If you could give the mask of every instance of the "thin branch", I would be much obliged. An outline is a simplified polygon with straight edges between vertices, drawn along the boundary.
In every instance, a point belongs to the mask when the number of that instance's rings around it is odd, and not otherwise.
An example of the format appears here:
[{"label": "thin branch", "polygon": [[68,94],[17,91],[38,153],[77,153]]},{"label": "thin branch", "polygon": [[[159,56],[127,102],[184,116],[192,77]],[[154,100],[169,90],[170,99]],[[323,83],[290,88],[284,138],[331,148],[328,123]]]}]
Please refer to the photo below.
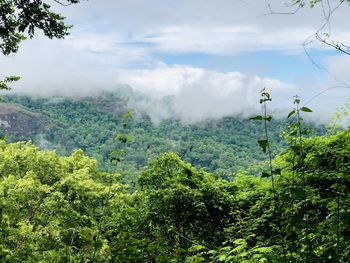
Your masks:
[{"label": "thin branch", "polygon": [[319,42],[325,43],[324,44],[333,48],[347,55],[350,55],[350,51],[349,46],[345,45],[346,44],[336,42],[334,41],[330,42],[323,38],[318,34],[316,32],[315,37]]},{"label": "thin branch", "polygon": [[63,6],[69,6],[73,4],[75,4],[71,2],[65,3],[60,2],[62,1],[56,0],[52,0],[55,2]]},{"label": "thin branch", "polygon": [[323,90],[315,95],[304,104],[304,106],[308,105],[308,104],[321,95],[326,92],[330,90],[337,89],[350,89],[350,86],[345,84],[344,85],[334,86],[328,88]]},{"label": "thin branch", "polygon": [[[328,70],[313,59],[310,53],[306,47],[316,40],[345,54],[350,56],[350,46],[346,45],[342,43],[331,42],[326,40],[319,35],[324,31],[327,26],[329,29],[325,31],[330,35],[331,30],[331,26],[330,22],[332,16],[336,10],[342,6],[346,0],[341,0],[333,9],[329,0],[321,0],[323,14],[324,18],[323,19],[324,23],[311,35],[307,37],[302,45],[304,50],[304,52],[313,65],[319,69],[326,72],[329,75],[337,82],[341,84],[337,77]],[[272,10],[271,5],[267,2],[267,6],[270,12],[264,15],[292,15],[296,14],[299,10],[305,6],[305,1],[301,0],[300,1],[296,1],[289,6],[298,5],[294,11],[290,12],[276,12]],[[326,1],[326,3],[323,2]]]},{"label": "thin branch", "polygon": [[303,6],[304,8],[305,3],[302,1],[301,1],[298,6],[294,11],[288,12],[277,12],[273,11],[273,10],[270,4],[268,3],[267,2],[267,6],[269,10],[269,13],[265,14],[263,14],[263,16],[270,15],[293,15],[297,13]]},{"label": "thin branch", "polygon": [[338,82],[340,85],[340,82],[337,77],[326,68],[322,66],[317,62],[315,61],[310,53],[307,48],[307,46],[313,42],[313,40],[309,40],[309,41],[303,43],[303,49],[305,54],[311,63],[318,69],[325,72],[334,79],[334,81]]}]

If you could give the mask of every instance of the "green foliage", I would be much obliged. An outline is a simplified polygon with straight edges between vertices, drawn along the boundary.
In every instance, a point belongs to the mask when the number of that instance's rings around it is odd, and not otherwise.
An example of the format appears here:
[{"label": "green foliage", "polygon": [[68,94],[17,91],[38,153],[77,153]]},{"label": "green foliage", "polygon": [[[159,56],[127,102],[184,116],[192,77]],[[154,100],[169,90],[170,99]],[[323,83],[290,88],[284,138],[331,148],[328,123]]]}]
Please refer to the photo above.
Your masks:
[{"label": "green foliage", "polygon": [[334,136],[320,137],[315,137],[303,141],[303,151],[295,151],[291,149],[277,160],[285,167],[283,178],[281,176],[280,188],[285,190],[281,194],[281,204],[284,210],[284,223],[290,248],[294,253],[295,260],[301,261],[306,258],[310,262],[345,262],[349,255],[346,248],[349,246],[348,234],[345,229],[349,222],[344,208],[349,204],[349,181],[347,178],[347,174],[350,168],[348,159],[350,155],[349,132],[343,132]]},{"label": "green foliage", "polygon": [[[0,183],[0,227],[0,262],[54,262],[87,261],[93,252],[95,238],[98,230],[97,221],[101,213],[101,205],[107,194],[107,174],[98,172],[96,162],[84,156],[82,151],[77,151],[68,157],[59,157],[53,152],[46,152],[40,151],[29,143],[7,144],[1,140],[0,145],[0,172],[1,176]],[[112,186],[114,195],[109,204],[109,213],[113,213],[115,207],[119,207],[120,199],[124,195],[122,186],[117,182],[118,176],[114,175],[115,179]],[[110,255],[107,240],[103,237],[98,245],[97,256],[107,262]]]},{"label": "green foliage", "polygon": [[[37,29],[41,30],[46,37],[53,38],[63,38],[69,34],[68,31],[72,26],[64,24],[65,17],[57,13],[53,12],[51,7],[46,1],[38,0],[33,1],[29,0],[24,0],[20,1],[16,0],[0,0],[0,50],[3,55],[8,55],[17,52],[19,47],[20,42],[27,39],[27,37],[33,38]],[[1,80],[0,81],[0,90],[10,90],[11,88],[9,84],[20,79],[18,76],[8,76]],[[61,5],[67,5],[79,3],[81,0],[66,0],[66,3],[56,0],[53,1]]]},{"label": "green foliage", "polygon": [[[302,0],[292,0],[291,3],[293,5],[297,5],[301,7],[304,7],[307,3],[308,1],[310,8],[314,8],[316,6],[321,2],[323,1],[321,0],[308,0],[310,1]],[[344,2],[349,2],[349,0],[339,0],[340,4]]]},{"label": "green foliage", "polygon": [[174,256],[182,258],[187,249],[194,244],[219,244],[224,240],[223,231],[230,223],[234,219],[230,215],[234,206],[232,195],[232,190],[228,184],[203,171],[198,171],[190,165],[185,163],[174,153],[168,153],[160,155],[156,160],[154,160],[147,169],[142,172],[138,180],[138,195],[146,196],[145,201],[146,214],[144,220],[149,232],[155,235],[155,239],[167,240],[163,244],[171,249],[176,248],[174,252],[170,250],[166,252],[169,256],[175,252]]},{"label": "green foliage", "polygon": [[272,260],[280,251],[280,247],[276,246],[266,247],[257,247],[249,248],[247,241],[244,238],[227,241],[222,245],[225,245],[218,250],[213,250],[205,251],[203,247],[193,246],[190,251],[196,251],[196,254],[187,258],[186,262],[196,263],[199,262],[213,262],[217,263],[221,262],[230,263],[263,263],[272,262]]},{"label": "green foliage", "polygon": [[[4,97],[6,101],[12,105],[17,105],[37,115],[30,118],[39,120],[28,124],[38,123],[38,125],[28,125],[20,121],[22,113],[15,114],[16,120],[10,119],[11,129],[6,133],[8,141],[31,140],[44,149],[55,149],[59,154],[66,155],[75,149],[80,148],[89,156],[98,160],[101,169],[107,171],[114,171],[114,163],[109,162],[112,156],[121,156],[123,160],[118,165],[122,175],[122,181],[135,186],[136,177],[143,166],[163,152],[174,151],[184,160],[197,168],[203,168],[208,172],[215,173],[224,178],[232,178],[241,169],[245,169],[255,164],[257,174],[261,169],[259,163],[267,158],[256,150],[256,136],[263,132],[263,123],[253,122],[239,118],[227,117],[220,120],[209,120],[202,123],[192,124],[185,124],[177,120],[164,120],[157,124],[153,124],[151,120],[142,113],[134,111],[132,119],[123,118],[123,114],[128,112],[127,100],[117,93],[108,93],[93,97],[69,99],[60,97],[48,99],[19,96]],[[269,123],[271,128],[270,137],[274,142],[273,149],[274,153],[282,152],[283,144],[279,134],[285,123],[281,121],[275,120]],[[122,152],[110,155],[113,151],[120,150],[120,142],[119,138],[128,142],[122,150],[128,153],[125,157]],[[0,112],[1,119],[7,119],[8,117]],[[118,138],[115,140],[116,133]],[[128,125],[124,126],[126,121]]]},{"label": "green foliage", "polygon": [[344,106],[337,108],[336,112],[335,112],[333,117],[328,125],[328,133],[331,134],[335,134],[340,131],[342,126],[345,126],[349,119],[350,109],[350,100],[348,100],[348,101]]},{"label": "green foliage", "polygon": [[[312,111],[299,106],[301,100],[296,96],[295,107],[289,115],[289,129],[286,137],[290,145],[284,153],[271,160],[275,168],[263,173],[262,177],[251,176],[249,170],[237,172],[232,181],[222,180],[219,176],[194,167],[174,152],[162,153],[140,171],[134,193],[126,192],[127,187],[119,182],[120,174],[100,172],[96,160],[86,157],[82,150],[75,150],[70,156],[60,157],[53,151],[41,151],[30,142],[7,143],[0,139],[0,262],[235,262],[273,262],[321,262],[348,262],[350,242],[349,224],[350,186],[350,135],[348,130],[329,136],[312,136],[301,131],[306,130],[300,114]],[[30,98],[20,97],[22,104],[29,105],[52,120],[58,120],[65,125],[65,135],[72,136],[84,122],[97,125],[87,131],[95,137],[108,127],[110,136],[105,143],[128,154],[116,157],[118,166],[122,166],[135,151],[145,149],[137,141],[149,142],[146,148],[159,147],[151,156],[166,149],[159,146],[159,142],[168,142],[160,136],[165,133],[174,142],[184,141],[194,147],[201,146],[201,154],[196,156],[198,163],[206,158],[207,145],[213,138],[202,139],[211,134],[225,141],[237,135],[227,134],[232,128],[250,123],[227,118],[219,122],[185,126],[175,121],[165,121],[156,127],[144,118],[131,118],[130,111],[121,119],[100,109],[107,104],[92,99],[84,102],[63,99],[60,103],[67,106],[68,111],[44,99],[34,102]],[[264,122],[259,131],[266,133],[266,123],[274,127],[274,122],[268,119],[266,112],[256,119]],[[265,138],[252,146],[264,148],[269,137]],[[262,103],[270,101],[272,97],[264,95]],[[50,121],[52,131],[60,129]],[[271,176],[275,176],[275,184],[271,185]],[[126,112],[124,108],[117,115],[122,116]],[[194,153],[181,153],[185,158]],[[62,132],[51,136],[64,136]],[[151,136],[156,130],[157,136]]]},{"label": "green foliage", "polygon": [[271,182],[267,179],[251,176],[244,173],[238,174],[232,182],[225,181],[183,162],[176,153],[166,153],[153,160],[142,172],[138,179],[137,190],[133,194],[125,193],[125,187],[118,182],[119,175],[98,172],[96,161],[84,156],[80,149],[67,157],[58,157],[54,152],[41,151],[30,143],[18,143],[10,144],[0,141],[0,262],[7,262],[302,262],[346,262],[349,257],[350,235],[348,227],[350,223],[349,206],[350,134],[346,131],[333,136],[313,137],[302,140],[304,151],[295,151],[292,147],[273,161],[283,170],[276,169],[275,191],[271,191]]},{"label": "green foliage", "polygon": [[[72,27],[64,24],[64,17],[56,13],[51,11],[51,6],[47,3],[41,0],[33,1],[26,0],[24,1],[19,1],[12,0],[8,1],[0,1],[0,14],[1,12],[0,21],[0,50],[5,55],[18,51],[19,43],[27,38],[28,35],[31,39],[34,35],[36,29],[41,29],[45,36],[51,38],[62,38],[68,34],[68,29]],[[67,0],[68,4],[78,3],[78,0]],[[56,0],[55,2],[62,4],[64,4]]]},{"label": "green foliage", "polygon": [[272,163],[272,156],[271,143],[268,132],[267,122],[269,122],[272,120],[272,116],[268,115],[267,112],[267,102],[273,101],[268,91],[267,91],[265,87],[260,93],[261,97],[260,102],[263,106],[264,114],[263,116],[260,115],[249,119],[254,120],[262,121],[264,125],[264,139],[258,140],[258,143],[264,153],[268,155],[269,161],[269,172],[263,171],[261,175],[262,179],[263,178],[271,177],[272,182],[272,186],[274,189],[274,175],[280,174],[281,173],[277,173],[273,170]]},{"label": "green foliage", "polygon": [[8,85],[13,82],[21,80],[20,79],[20,77],[16,76],[9,76],[7,77],[6,77],[2,80],[0,80],[0,90],[11,90],[10,86]]}]

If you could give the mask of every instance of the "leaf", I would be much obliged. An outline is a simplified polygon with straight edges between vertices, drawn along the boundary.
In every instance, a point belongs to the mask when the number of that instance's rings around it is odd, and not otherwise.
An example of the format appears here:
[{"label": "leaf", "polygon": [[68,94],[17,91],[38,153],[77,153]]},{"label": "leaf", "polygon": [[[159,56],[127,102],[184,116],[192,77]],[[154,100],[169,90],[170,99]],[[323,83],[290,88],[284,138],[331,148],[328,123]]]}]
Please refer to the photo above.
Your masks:
[{"label": "leaf", "polygon": [[296,110],[293,110],[288,114],[287,119],[289,118],[296,113]]},{"label": "leaf", "polygon": [[227,255],[221,255],[218,257],[218,261],[222,262],[226,260],[225,259],[227,258]]},{"label": "leaf", "polygon": [[292,136],[296,136],[297,135],[297,131],[294,131],[289,134]]},{"label": "leaf", "polygon": [[306,129],[305,129],[301,131],[301,135],[308,135],[309,133],[310,132]]},{"label": "leaf", "polygon": [[123,114],[123,116],[121,117],[128,119],[130,119],[134,116],[132,116],[132,111],[130,108],[127,113]]},{"label": "leaf", "polygon": [[281,175],[281,169],[278,168],[274,170],[271,172],[276,175]]},{"label": "leaf", "polygon": [[304,197],[305,194],[305,190],[301,188],[297,188],[293,190],[293,193],[294,197],[298,200]]},{"label": "leaf", "polygon": [[263,103],[268,101],[272,101],[272,99],[271,98],[267,98],[265,99],[260,99],[260,104],[264,104]]},{"label": "leaf", "polygon": [[271,177],[271,174],[269,172],[263,171],[261,175],[261,178],[267,178]]},{"label": "leaf", "polygon": [[121,162],[121,159],[118,157],[112,157],[111,159],[110,157],[110,162],[114,162],[113,161],[117,162]]},{"label": "leaf", "polygon": [[201,245],[195,245],[191,247],[190,247],[189,251],[193,252],[197,251],[201,251],[201,250],[205,249],[205,247]]},{"label": "leaf", "polygon": [[312,110],[306,107],[302,107],[300,110],[304,112],[312,112]]},{"label": "leaf", "polygon": [[265,120],[270,121],[272,120],[272,116],[268,116],[264,118]]},{"label": "leaf", "polygon": [[294,145],[290,146],[290,149],[295,153],[300,153],[301,149],[302,148],[298,145]]},{"label": "leaf", "polygon": [[252,117],[251,116],[250,120],[263,120],[263,116],[259,115],[258,116]]},{"label": "leaf", "polygon": [[6,77],[4,81],[7,82],[13,82],[18,81],[22,78],[18,76],[9,76],[7,77]]},{"label": "leaf", "polygon": [[266,152],[266,150],[268,146],[269,145],[268,140],[258,140],[258,143],[259,145],[262,149],[265,154]]}]

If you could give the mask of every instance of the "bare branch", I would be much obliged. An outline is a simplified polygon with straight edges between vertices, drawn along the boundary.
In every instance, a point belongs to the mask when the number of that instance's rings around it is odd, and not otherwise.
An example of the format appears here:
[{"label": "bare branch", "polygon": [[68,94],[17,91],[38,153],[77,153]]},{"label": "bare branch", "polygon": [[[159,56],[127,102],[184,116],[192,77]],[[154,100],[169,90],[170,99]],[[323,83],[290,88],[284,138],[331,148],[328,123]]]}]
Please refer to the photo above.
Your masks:
[{"label": "bare branch", "polygon": [[288,12],[276,12],[274,11],[269,3],[267,3],[267,6],[269,10],[269,13],[263,15],[263,16],[270,15],[293,15],[297,13],[302,7],[304,7],[305,4],[304,1],[300,1],[297,7],[294,11]]},{"label": "bare branch", "polygon": [[52,0],[55,2],[63,6],[69,6],[75,3],[72,2],[64,3],[58,0]]},{"label": "bare branch", "polygon": [[312,102],[315,99],[324,93],[330,90],[337,89],[350,89],[350,86],[349,86],[345,84],[343,85],[333,86],[325,89],[315,95],[304,104],[305,106]]},{"label": "bare branch", "polygon": [[329,46],[347,55],[350,55],[350,51],[349,46],[346,45],[342,43],[340,43],[333,41],[328,41],[320,36],[320,35],[316,33],[315,36],[316,39],[321,42],[328,46]]},{"label": "bare branch", "polygon": [[307,48],[307,46],[313,42],[313,39],[309,39],[309,41],[303,43],[305,44],[302,45],[305,54],[311,63],[318,69],[325,72],[337,82],[340,82],[337,77],[326,68],[321,65],[317,62],[316,62],[310,53]]}]

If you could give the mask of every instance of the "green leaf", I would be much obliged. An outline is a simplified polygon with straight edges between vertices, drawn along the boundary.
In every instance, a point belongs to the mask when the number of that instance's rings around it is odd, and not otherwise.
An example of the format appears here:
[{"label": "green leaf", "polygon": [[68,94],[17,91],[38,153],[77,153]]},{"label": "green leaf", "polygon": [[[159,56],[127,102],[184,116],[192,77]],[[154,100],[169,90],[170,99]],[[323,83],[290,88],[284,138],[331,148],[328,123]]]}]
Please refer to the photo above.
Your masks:
[{"label": "green leaf", "polygon": [[123,118],[130,119],[132,118],[132,111],[130,108],[127,113],[123,114]]},{"label": "green leaf", "polygon": [[272,120],[272,116],[268,116],[264,118],[265,120],[270,121]]},{"label": "green leaf", "polygon": [[305,193],[305,190],[301,188],[297,188],[293,190],[293,194],[296,199],[300,199],[304,197]]},{"label": "green leaf", "polygon": [[289,134],[292,136],[296,136],[297,135],[297,131],[294,131]]},{"label": "green leaf", "polygon": [[306,107],[302,107],[300,110],[304,112],[312,112],[312,110]]},{"label": "green leaf", "polygon": [[7,76],[4,81],[6,82],[10,82],[19,81],[20,79],[20,77],[18,76]]},{"label": "green leaf", "polygon": [[287,119],[289,118],[296,113],[296,110],[293,110],[288,114]]},{"label": "green leaf", "polygon": [[271,174],[269,172],[263,171],[261,175],[261,178],[267,178],[271,177]]},{"label": "green leaf", "polygon": [[193,252],[198,251],[205,249],[205,247],[201,245],[197,244],[199,245],[195,245],[191,247],[190,247],[189,251]]},{"label": "green leaf", "polygon": [[252,117],[251,116],[250,120],[263,120],[263,116],[259,115],[258,116]]},{"label": "green leaf", "polygon": [[301,131],[301,135],[308,135],[309,133],[310,132],[306,129],[305,129]]},{"label": "green leaf", "polygon": [[276,175],[281,175],[281,169],[278,168],[274,170],[271,172]]},{"label": "green leaf", "polygon": [[228,255],[221,255],[218,257],[218,261],[222,262],[226,260],[227,256]]},{"label": "green leaf", "polygon": [[260,99],[260,104],[261,104],[268,101],[272,101],[272,99],[271,98],[268,98],[264,99]]},{"label": "green leaf", "polygon": [[266,152],[266,150],[268,146],[269,145],[268,140],[258,140],[258,143],[259,145],[262,149],[265,154]]},{"label": "green leaf", "polygon": [[11,90],[11,87],[9,85],[10,83],[20,80],[20,77],[18,76],[8,76],[6,77],[2,80],[0,80],[0,90]]},{"label": "green leaf", "polygon": [[290,146],[290,149],[295,153],[300,153],[301,149],[302,148],[298,145],[294,145]]}]

